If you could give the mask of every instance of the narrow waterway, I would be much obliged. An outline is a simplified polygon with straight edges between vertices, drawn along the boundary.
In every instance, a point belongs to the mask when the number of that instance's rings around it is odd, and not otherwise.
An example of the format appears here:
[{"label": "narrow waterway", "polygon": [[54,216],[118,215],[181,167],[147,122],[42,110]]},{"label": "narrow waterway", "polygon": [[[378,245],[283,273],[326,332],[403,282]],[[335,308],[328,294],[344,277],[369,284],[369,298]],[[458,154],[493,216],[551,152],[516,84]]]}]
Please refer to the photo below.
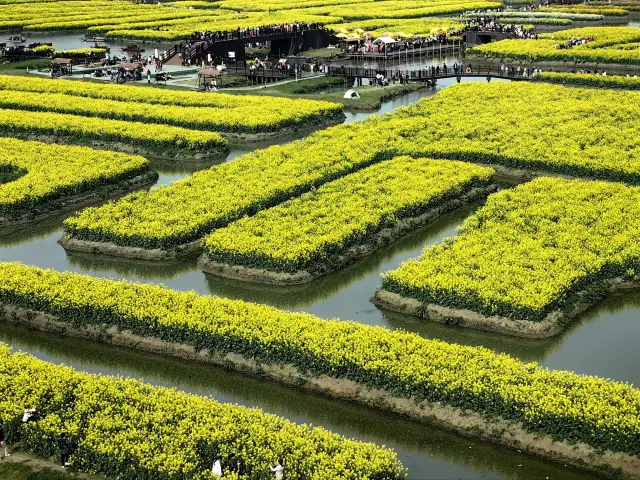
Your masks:
[{"label": "narrow waterway", "polygon": [[[195,258],[161,265],[67,252],[56,243],[62,233],[62,219],[55,219],[0,239],[0,261],[16,261],[62,271],[75,271],[99,277],[120,278],[165,285],[176,290],[187,290],[268,304],[294,311],[306,311],[328,319],[337,317],[390,328],[413,331],[425,337],[471,345],[480,345],[558,369],[568,369],[637,383],[640,379],[640,370],[634,367],[640,360],[640,351],[636,347],[640,294],[610,298],[587,312],[564,333],[550,340],[533,341],[433,324],[404,316],[382,312],[369,301],[380,281],[380,273],[395,268],[404,260],[419,255],[423,248],[455,234],[457,226],[480,205],[472,204],[454,211],[434,223],[343,270],[304,286],[289,288],[267,287],[205,275],[197,269]],[[257,406],[295,421],[320,425],[347,436],[393,447],[409,471],[409,479],[469,479],[492,478],[517,479],[585,479],[594,478],[582,472],[529,457],[512,450],[462,438],[437,429],[364,408],[303,393],[268,382],[253,379],[217,368],[192,364],[84,341],[73,340],[2,324],[0,340],[51,362],[68,364],[81,370],[141,378],[148,382],[214,397],[221,401]],[[196,170],[192,167],[155,164],[160,177],[154,188],[186,177]],[[437,88],[415,92],[384,104],[380,112],[387,112],[430,95],[456,80],[440,81]],[[277,138],[274,142],[233,147],[227,161],[254,149],[287,141]],[[371,113],[347,113],[347,122],[365,120]],[[513,186],[503,182],[502,188]]]}]

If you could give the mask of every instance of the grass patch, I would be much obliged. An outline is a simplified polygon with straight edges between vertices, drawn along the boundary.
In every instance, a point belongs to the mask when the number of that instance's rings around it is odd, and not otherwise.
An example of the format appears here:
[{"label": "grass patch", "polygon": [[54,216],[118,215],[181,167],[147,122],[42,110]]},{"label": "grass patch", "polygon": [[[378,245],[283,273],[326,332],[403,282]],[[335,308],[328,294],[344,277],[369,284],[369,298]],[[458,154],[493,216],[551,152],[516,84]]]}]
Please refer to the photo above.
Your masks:
[{"label": "grass patch", "polygon": [[50,67],[51,63],[51,59],[33,59],[20,62],[14,62],[0,63],[0,73],[9,75],[7,74],[21,75],[26,73],[27,68],[32,70],[36,70],[42,68],[46,68]]},{"label": "grass patch", "polygon": [[301,52],[295,55],[298,57],[330,57],[341,53],[341,50],[338,48],[320,48],[318,49],[313,49]]},{"label": "grass patch", "polygon": [[73,477],[66,472],[56,471],[47,468],[36,470],[29,466],[18,463],[0,462],[0,477],[4,480],[67,480]]},{"label": "grass patch", "polygon": [[[240,95],[259,95],[329,101],[343,105],[346,110],[359,111],[367,111],[380,109],[382,103],[402,95],[424,88],[424,84],[416,83],[405,85],[395,84],[384,87],[365,86],[356,88],[361,97],[356,100],[343,98],[345,92],[350,86],[345,85],[343,77],[319,77],[313,79],[270,86],[264,88],[239,91],[226,91],[224,92]],[[332,90],[324,93],[323,90]],[[344,89],[338,89],[341,85]]]}]

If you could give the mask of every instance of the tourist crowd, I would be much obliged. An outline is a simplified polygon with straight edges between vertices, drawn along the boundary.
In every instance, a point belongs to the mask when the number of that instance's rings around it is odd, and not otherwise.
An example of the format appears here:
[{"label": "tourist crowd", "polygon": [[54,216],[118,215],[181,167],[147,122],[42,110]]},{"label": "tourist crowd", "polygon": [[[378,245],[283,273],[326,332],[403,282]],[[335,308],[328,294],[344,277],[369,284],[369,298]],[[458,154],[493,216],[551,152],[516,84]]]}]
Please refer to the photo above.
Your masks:
[{"label": "tourist crowd", "polygon": [[224,31],[198,31],[193,33],[187,40],[187,48],[198,42],[207,42],[226,41],[238,39],[250,39],[255,37],[285,33],[293,33],[311,30],[315,30],[324,29],[325,27],[316,23],[307,23],[298,22],[294,23],[288,23],[272,25],[266,25],[248,28],[238,28],[234,30]]},{"label": "tourist crowd", "polygon": [[561,44],[557,44],[555,47],[556,50],[567,49],[571,49],[576,46],[583,45],[587,44],[595,40],[593,37],[584,38],[580,37],[572,37],[565,43]]},{"label": "tourist crowd", "polygon": [[347,53],[356,54],[375,53],[383,55],[393,52],[400,52],[404,51],[438,46],[447,43],[449,37],[444,33],[434,34],[427,37],[418,37],[394,41],[382,41],[377,42],[373,41],[369,35],[357,42],[350,43],[347,48]]},{"label": "tourist crowd", "polygon": [[478,32],[493,32],[504,33],[514,38],[525,39],[538,39],[537,34],[529,30],[523,28],[522,25],[508,24],[500,23],[500,19],[493,16],[478,16],[474,18],[462,20],[466,26],[466,30]]}]

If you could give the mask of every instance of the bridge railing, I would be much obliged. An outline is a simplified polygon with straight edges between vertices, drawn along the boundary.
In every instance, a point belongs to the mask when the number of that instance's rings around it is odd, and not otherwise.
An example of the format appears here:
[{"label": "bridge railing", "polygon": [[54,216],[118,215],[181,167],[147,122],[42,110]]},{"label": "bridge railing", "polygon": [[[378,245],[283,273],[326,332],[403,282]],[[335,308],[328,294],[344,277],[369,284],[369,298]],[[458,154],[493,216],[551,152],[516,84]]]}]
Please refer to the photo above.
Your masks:
[{"label": "bridge railing", "polygon": [[200,54],[206,53],[211,46],[216,43],[238,40],[245,40],[250,41],[257,38],[289,34],[294,35],[302,32],[309,31],[326,30],[323,25],[318,25],[313,28],[305,28],[308,26],[304,25],[302,27],[290,32],[282,32],[262,33],[256,36],[252,31],[243,32],[235,30],[227,31],[221,36],[212,35],[207,39],[199,41],[194,41],[195,44],[186,50],[185,45],[192,40],[186,40],[168,50],[163,57],[163,62],[165,62],[180,52],[184,61],[197,59]]},{"label": "bridge railing", "polygon": [[438,72],[431,69],[406,70],[400,69],[383,69],[337,66],[329,66],[327,74],[335,76],[342,76],[350,78],[376,78],[376,75],[381,74],[387,78],[396,78],[400,74],[406,75],[411,80],[420,80],[444,78],[448,78],[456,76],[465,76],[482,77],[486,76],[517,79],[530,77],[528,75],[525,77],[518,72],[512,73],[510,68],[503,72],[497,67],[485,66],[481,67],[477,66],[470,71],[455,70],[453,66],[448,65],[446,72],[441,66]]}]

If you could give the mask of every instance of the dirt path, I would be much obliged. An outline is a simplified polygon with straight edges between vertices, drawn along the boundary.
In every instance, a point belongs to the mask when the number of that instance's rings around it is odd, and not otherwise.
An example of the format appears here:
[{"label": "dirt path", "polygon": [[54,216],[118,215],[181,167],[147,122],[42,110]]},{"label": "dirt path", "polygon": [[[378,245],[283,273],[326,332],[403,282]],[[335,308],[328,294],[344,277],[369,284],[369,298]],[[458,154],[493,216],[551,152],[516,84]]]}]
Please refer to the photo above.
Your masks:
[{"label": "dirt path", "polygon": [[[11,456],[0,459],[0,477],[4,478],[4,470],[10,470],[6,474],[9,478],[17,480],[26,479],[28,472],[43,472],[43,478],[57,478],[60,476],[72,478],[91,480],[96,480],[100,478],[107,478],[76,472],[71,472],[66,469],[62,469],[61,465],[52,461],[21,452],[14,452],[10,449]],[[7,464],[18,464],[24,468],[9,468]],[[5,454],[2,450],[0,453]]]}]

